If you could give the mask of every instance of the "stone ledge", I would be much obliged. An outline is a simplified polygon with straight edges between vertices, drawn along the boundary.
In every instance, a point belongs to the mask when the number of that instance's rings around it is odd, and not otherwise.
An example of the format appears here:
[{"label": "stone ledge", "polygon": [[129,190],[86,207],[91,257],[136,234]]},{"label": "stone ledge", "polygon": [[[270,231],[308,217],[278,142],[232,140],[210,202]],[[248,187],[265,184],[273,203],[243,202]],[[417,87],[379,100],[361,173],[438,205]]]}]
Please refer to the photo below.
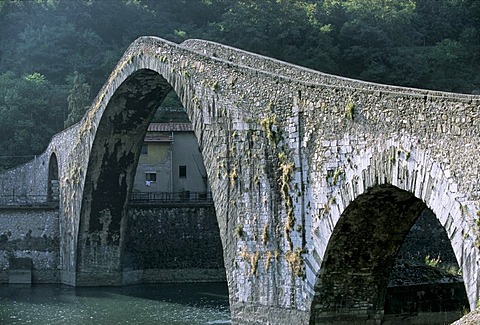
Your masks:
[{"label": "stone ledge", "polygon": [[230,306],[232,314],[232,324],[253,325],[274,325],[309,324],[309,319],[310,315],[309,312],[303,311],[296,309],[290,309],[273,306],[266,306],[240,303],[236,303]]},{"label": "stone ledge", "polygon": [[58,205],[21,205],[17,206],[13,205],[3,205],[5,206],[0,206],[0,210],[54,210],[58,211],[59,209]]}]

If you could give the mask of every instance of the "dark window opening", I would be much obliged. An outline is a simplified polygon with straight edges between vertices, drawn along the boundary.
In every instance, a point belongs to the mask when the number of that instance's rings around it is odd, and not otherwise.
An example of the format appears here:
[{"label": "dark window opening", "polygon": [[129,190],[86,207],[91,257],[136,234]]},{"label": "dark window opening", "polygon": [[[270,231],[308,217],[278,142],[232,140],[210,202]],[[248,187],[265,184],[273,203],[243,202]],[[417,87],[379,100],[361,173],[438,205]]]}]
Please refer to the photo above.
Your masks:
[{"label": "dark window opening", "polygon": [[179,166],[179,178],[186,178],[187,176],[187,171],[186,166],[182,165],[183,166]]},{"label": "dark window opening", "polygon": [[146,155],[148,154],[148,145],[144,144],[146,145],[143,145],[141,150],[141,154]]},{"label": "dark window opening", "polygon": [[155,173],[148,173],[144,174],[146,175],[146,181],[149,182],[156,182],[157,178],[157,174]]}]

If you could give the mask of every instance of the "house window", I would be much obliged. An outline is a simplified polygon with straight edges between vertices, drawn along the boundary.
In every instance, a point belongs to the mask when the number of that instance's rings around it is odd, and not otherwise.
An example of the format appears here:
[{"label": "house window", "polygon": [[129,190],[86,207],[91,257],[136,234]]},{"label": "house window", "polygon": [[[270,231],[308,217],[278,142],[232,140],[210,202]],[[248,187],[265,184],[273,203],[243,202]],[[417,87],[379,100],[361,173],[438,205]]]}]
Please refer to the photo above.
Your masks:
[{"label": "house window", "polygon": [[151,173],[147,173],[145,174],[146,178],[145,176],[146,182],[146,186],[150,186],[152,182],[156,182],[157,178],[157,174],[153,172],[149,172]]},{"label": "house window", "polygon": [[186,178],[187,176],[187,170],[185,165],[181,165],[180,167],[179,165],[179,178]]},{"label": "house window", "polygon": [[144,144],[142,147],[141,152],[142,155],[147,155],[148,153],[148,145]]}]

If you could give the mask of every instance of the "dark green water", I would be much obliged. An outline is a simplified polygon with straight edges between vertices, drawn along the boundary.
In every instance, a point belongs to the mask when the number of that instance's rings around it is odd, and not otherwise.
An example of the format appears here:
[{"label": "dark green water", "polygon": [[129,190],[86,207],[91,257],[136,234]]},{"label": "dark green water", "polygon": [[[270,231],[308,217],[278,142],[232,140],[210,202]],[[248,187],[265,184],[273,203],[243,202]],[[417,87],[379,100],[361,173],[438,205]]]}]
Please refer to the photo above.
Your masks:
[{"label": "dark green water", "polygon": [[77,288],[61,285],[35,285],[31,286],[13,285],[0,285],[0,325],[21,324],[67,324],[71,325],[100,324],[161,324],[230,324],[227,286],[223,283],[209,283],[207,284],[173,284],[151,285],[136,285],[123,287]]}]

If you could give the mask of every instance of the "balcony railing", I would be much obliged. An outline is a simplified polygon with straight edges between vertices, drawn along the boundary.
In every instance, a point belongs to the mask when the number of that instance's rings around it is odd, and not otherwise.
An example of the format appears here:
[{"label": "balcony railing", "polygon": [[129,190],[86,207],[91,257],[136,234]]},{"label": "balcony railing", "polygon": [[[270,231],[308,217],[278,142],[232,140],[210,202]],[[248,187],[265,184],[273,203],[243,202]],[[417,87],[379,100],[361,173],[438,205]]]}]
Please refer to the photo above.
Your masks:
[{"label": "balcony railing", "polygon": [[[210,192],[193,192],[186,191],[182,192],[133,192],[130,201],[131,204],[143,204],[152,205],[189,203],[190,204],[212,204],[213,202],[212,196]],[[38,195],[24,195],[12,194],[10,195],[0,195],[0,207],[22,207],[37,206],[54,207],[58,206],[59,200],[58,196]]]},{"label": "balcony railing", "polygon": [[212,196],[210,192],[195,192],[186,191],[182,192],[133,192],[131,197],[130,204],[149,204],[153,205],[157,204],[178,203],[194,203],[202,204],[213,203]]}]

